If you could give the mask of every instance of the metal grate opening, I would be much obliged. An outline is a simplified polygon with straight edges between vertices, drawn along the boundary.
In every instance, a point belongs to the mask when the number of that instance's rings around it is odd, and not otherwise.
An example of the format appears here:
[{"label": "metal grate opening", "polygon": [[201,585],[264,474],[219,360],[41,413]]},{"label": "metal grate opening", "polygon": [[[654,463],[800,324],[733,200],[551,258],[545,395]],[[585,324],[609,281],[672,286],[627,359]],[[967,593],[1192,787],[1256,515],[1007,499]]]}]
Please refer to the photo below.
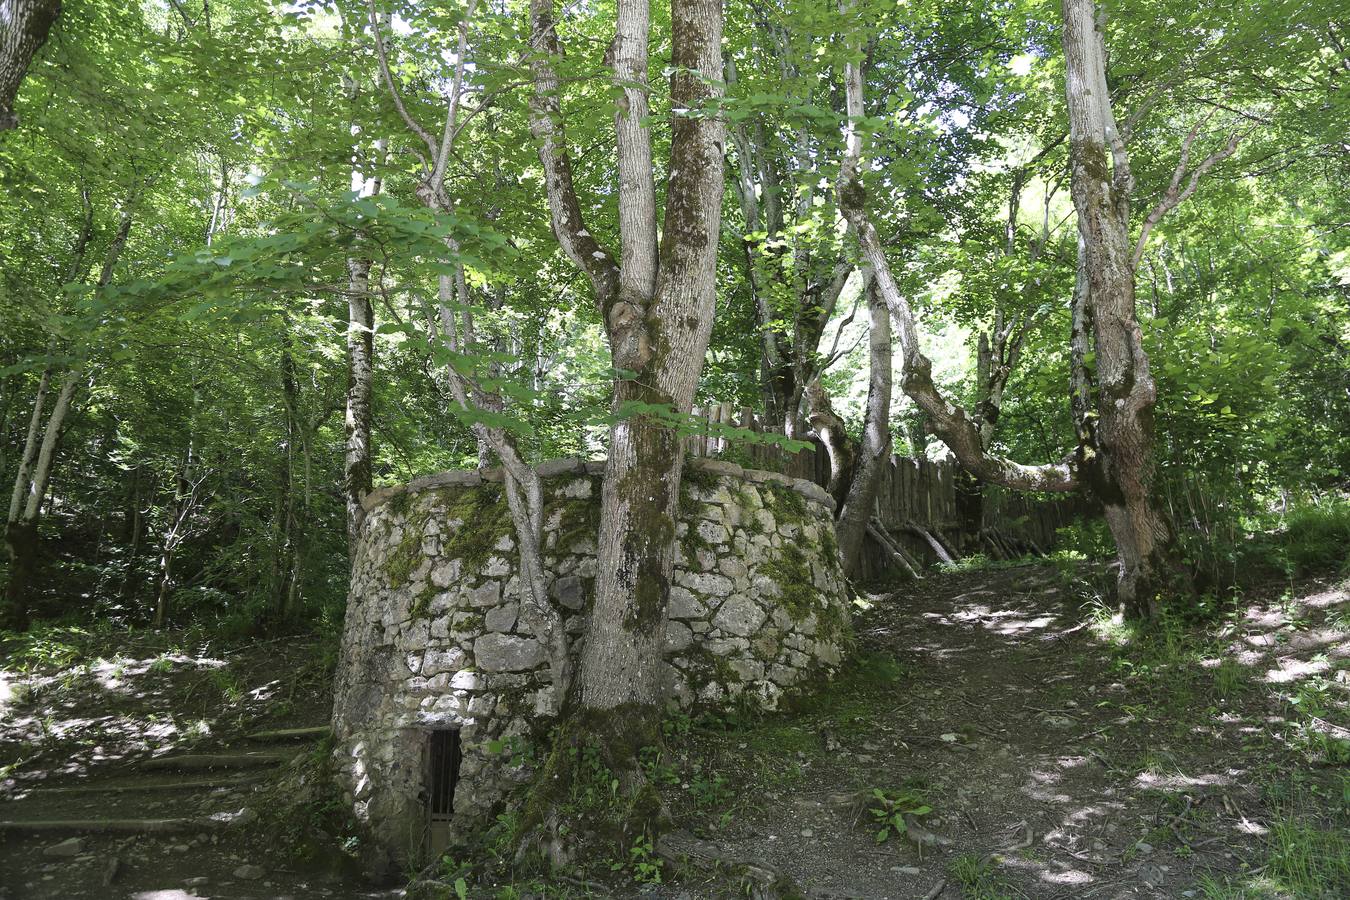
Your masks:
[{"label": "metal grate opening", "polygon": [[454,810],[454,794],[459,775],[461,756],[460,734],[458,730],[439,730],[430,732],[428,763],[428,812],[432,822],[449,820]]}]

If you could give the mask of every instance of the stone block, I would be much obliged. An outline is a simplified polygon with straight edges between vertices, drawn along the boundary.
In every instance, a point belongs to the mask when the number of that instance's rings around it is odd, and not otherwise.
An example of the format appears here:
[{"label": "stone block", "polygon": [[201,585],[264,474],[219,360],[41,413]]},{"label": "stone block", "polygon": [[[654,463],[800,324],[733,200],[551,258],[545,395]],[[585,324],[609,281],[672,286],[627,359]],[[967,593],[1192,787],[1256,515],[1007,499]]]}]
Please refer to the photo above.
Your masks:
[{"label": "stone block", "polygon": [[711,597],[725,597],[731,592],[732,582],[723,575],[707,572],[680,572],[676,571],[675,580],[677,584],[690,590]]},{"label": "stone block", "polygon": [[460,560],[455,559],[438,563],[432,569],[430,575],[431,583],[436,587],[442,589],[449,588],[460,579],[462,565]]},{"label": "stone block", "polygon": [[559,496],[571,499],[586,499],[592,497],[592,481],[588,478],[578,478],[570,481],[557,492]]},{"label": "stone block", "polygon": [[499,581],[487,581],[468,592],[469,605],[473,607],[483,607],[496,605],[500,603],[502,598],[502,587]]},{"label": "stone block", "polygon": [[704,520],[697,526],[697,533],[704,542],[714,545],[723,544],[729,540],[729,532],[724,525],[714,521]]},{"label": "stone block", "polygon": [[561,458],[541,462],[535,468],[540,478],[550,478],[561,475],[579,473],[584,472],[584,462],[578,458]]},{"label": "stone block", "polygon": [[520,636],[489,633],[478,638],[473,645],[475,661],[479,669],[485,672],[519,672],[532,670],[544,662],[546,658],[545,651],[538,641]]},{"label": "stone block", "polygon": [[742,596],[732,596],[722,604],[713,620],[713,625],[732,635],[746,637],[756,632],[766,619],[766,612],[750,598]]},{"label": "stone block", "polygon": [[735,556],[727,556],[722,558],[718,564],[718,569],[720,573],[729,577],[735,579],[746,575],[748,571],[747,567],[743,561]]},{"label": "stone block", "polygon": [[670,619],[691,619],[705,617],[708,609],[688,590],[675,585],[670,591],[668,613]]},{"label": "stone block", "polygon": [[733,637],[729,638],[715,638],[706,642],[706,649],[715,656],[728,657],[746,651],[749,647],[749,641],[741,637]]},{"label": "stone block", "polygon": [[720,477],[727,477],[740,478],[745,476],[746,470],[738,464],[729,461],[704,458],[698,458],[688,461],[691,466]]},{"label": "stone block", "polygon": [[757,660],[740,658],[728,659],[728,667],[738,675],[742,681],[748,682],[762,680],[764,676],[764,665]]},{"label": "stone block", "polygon": [[576,575],[572,575],[555,580],[552,591],[559,604],[565,608],[574,611],[579,611],[584,608],[586,601],[585,585],[582,578]]},{"label": "stone block", "polygon": [[503,633],[509,632],[515,627],[520,607],[515,603],[507,603],[489,610],[485,616],[484,623],[487,631]]},{"label": "stone block", "polygon": [[683,622],[672,620],[667,622],[665,634],[665,646],[666,652],[680,652],[686,649],[692,644],[694,637],[692,630]]},{"label": "stone block", "polygon": [[814,482],[806,479],[793,479],[791,486],[808,499],[820,504],[824,504],[828,500],[832,502],[832,499],[826,490]]},{"label": "stone block", "polygon": [[408,483],[407,488],[411,492],[419,492],[434,488],[454,486],[467,487],[479,485],[482,479],[479,472],[475,470],[457,470],[433,474],[415,479]]}]

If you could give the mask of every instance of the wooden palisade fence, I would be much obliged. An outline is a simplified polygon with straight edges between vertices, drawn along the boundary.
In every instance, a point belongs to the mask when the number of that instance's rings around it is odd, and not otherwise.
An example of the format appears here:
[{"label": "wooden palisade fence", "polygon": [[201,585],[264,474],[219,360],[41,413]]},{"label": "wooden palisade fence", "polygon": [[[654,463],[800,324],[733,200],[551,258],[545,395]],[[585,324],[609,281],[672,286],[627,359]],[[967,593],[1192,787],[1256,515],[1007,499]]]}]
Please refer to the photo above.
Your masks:
[{"label": "wooden palisade fence", "polygon": [[[872,575],[896,566],[917,576],[925,561],[951,562],[968,552],[983,552],[997,560],[1048,552],[1054,546],[1057,529],[1072,523],[1087,510],[1084,501],[1076,495],[1059,496],[1016,492],[985,485],[979,534],[969,534],[958,512],[957,483],[961,471],[956,461],[936,461],[893,454],[878,488],[875,513],[868,531],[867,568]],[[694,457],[726,457],[747,467],[774,471],[827,486],[830,474],[829,459],[820,441],[812,440],[810,446],[794,453],[777,444],[760,441],[739,441],[725,430],[736,427],[762,435],[782,434],[782,428],[768,425],[748,407],[738,409],[726,403],[694,408],[695,431],[686,440],[687,452]]]}]

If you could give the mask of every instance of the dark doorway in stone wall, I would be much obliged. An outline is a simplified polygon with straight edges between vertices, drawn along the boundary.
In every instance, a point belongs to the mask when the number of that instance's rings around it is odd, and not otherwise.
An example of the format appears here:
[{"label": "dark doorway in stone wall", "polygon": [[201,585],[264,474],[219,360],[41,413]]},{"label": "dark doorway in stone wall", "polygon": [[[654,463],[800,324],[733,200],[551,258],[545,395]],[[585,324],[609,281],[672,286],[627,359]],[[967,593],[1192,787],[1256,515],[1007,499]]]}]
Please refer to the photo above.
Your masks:
[{"label": "dark doorway in stone wall", "polygon": [[448,847],[456,786],[459,778],[461,759],[460,734],[458,728],[429,731],[426,757],[427,765],[425,776],[428,847],[427,852],[428,859],[435,859]]}]

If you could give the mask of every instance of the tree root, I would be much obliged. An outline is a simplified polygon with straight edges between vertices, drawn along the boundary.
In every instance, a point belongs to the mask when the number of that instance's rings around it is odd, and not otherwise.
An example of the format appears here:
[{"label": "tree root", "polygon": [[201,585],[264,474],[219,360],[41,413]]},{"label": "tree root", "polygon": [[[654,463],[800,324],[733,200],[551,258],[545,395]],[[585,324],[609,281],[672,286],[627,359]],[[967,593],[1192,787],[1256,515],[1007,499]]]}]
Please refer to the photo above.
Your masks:
[{"label": "tree root", "polygon": [[655,851],[658,856],[675,867],[691,867],[716,877],[737,882],[737,893],[755,900],[796,900],[807,895],[793,879],[760,862],[747,860],[726,851],[712,843],[695,837],[687,832],[670,832],[660,836],[655,843]]}]

